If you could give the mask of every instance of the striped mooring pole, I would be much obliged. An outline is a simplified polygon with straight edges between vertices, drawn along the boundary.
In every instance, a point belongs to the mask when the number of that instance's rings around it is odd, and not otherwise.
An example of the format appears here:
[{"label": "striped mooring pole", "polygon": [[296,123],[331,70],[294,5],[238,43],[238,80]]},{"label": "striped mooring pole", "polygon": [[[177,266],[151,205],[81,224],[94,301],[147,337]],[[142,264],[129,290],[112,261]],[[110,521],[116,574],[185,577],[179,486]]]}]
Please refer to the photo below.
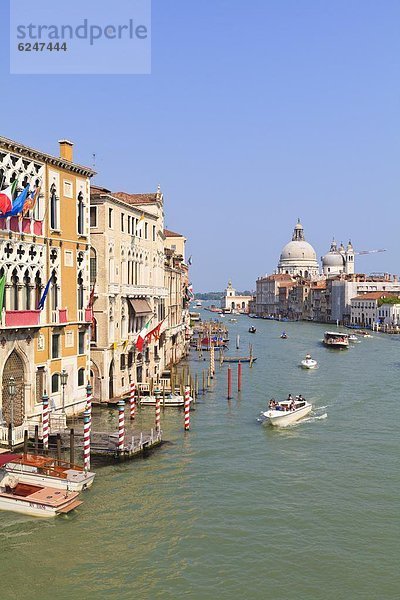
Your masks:
[{"label": "striped mooring pole", "polygon": [[122,452],[124,448],[125,423],[125,401],[121,400],[117,402],[118,410],[118,452]]},{"label": "striped mooring pole", "polygon": [[130,384],[130,419],[133,420],[135,419],[135,411],[136,405],[135,407],[136,401],[135,403],[136,386],[133,380]]},{"label": "striped mooring pole", "polygon": [[49,397],[45,391],[42,397],[43,408],[42,419],[42,426],[43,448],[44,450],[48,450],[49,432]]},{"label": "striped mooring pole", "polygon": [[89,472],[90,468],[90,447],[91,429],[91,425],[90,421],[91,417],[89,411],[85,410],[83,414],[84,420],[84,469]]},{"label": "striped mooring pole", "polygon": [[157,387],[155,390],[155,428],[157,433],[160,433],[161,429],[160,425],[161,415],[161,400],[160,391]]},{"label": "striped mooring pole", "polygon": [[210,374],[211,380],[214,376],[215,372],[215,350],[214,345],[211,345],[210,350]]},{"label": "striped mooring pole", "polygon": [[185,389],[184,408],[184,428],[187,432],[190,428],[190,389],[188,385]]},{"label": "striped mooring pole", "polygon": [[92,387],[89,381],[86,387],[86,409],[90,414],[90,426],[91,428],[92,414],[92,398],[93,400],[92,391]]}]

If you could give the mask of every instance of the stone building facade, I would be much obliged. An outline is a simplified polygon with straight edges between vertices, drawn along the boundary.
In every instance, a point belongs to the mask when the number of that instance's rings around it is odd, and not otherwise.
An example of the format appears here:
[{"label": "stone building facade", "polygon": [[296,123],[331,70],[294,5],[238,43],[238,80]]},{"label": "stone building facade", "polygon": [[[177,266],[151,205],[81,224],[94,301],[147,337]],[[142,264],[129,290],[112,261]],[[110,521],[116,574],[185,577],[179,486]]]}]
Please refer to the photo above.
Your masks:
[{"label": "stone building facade", "polygon": [[[89,370],[89,338],[88,333],[91,316],[87,308],[89,296],[89,209],[90,181],[93,171],[73,162],[73,144],[66,140],[60,140],[60,157],[53,156],[0,136],[0,183],[3,189],[17,179],[17,195],[29,184],[38,191],[36,204],[22,215],[0,218],[0,278],[5,275],[5,289],[0,331],[0,427],[7,427],[11,418],[11,399],[9,395],[9,378],[14,377],[16,384],[16,394],[13,399],[13,423],[16,427],[33,420],[42,410],[42,395],[46,391],[50,397],[50,405],[54,414],[74,414],[84,408]],[[48,292],[42,311],[37,305],[47,285]],[[66,386],[62,388],[60,375],[64,369],[67,374]]]}]

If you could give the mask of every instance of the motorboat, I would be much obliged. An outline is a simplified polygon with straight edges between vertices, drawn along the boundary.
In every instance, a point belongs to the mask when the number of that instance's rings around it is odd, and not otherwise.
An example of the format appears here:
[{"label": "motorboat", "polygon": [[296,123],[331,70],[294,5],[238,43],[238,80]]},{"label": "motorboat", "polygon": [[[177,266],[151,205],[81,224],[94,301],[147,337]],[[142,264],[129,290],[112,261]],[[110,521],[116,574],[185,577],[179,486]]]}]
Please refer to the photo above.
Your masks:
[{"label": "motorboat", "polygon": [[287,339],[288,337],[286,333],[287,332],[282,332],[281,336],[279,337],[282,339]]},{"label": "motorboat", "polygon": [[36,485],[20,482],[16,476],[0,468],[0,510],[15,512],[38,517],[54,517],[58,515],[68,513],[82,504],[82,501],[78,500],[79,493],[66,490],[62,490],[42,485]]},{"label": "motorboat", "polygon": [[327,347],[339,349],[345,349],[349,347],[349,334],[341,332],[325,332],[323,342]]},{"label": "motorboat", "polygon": [[369,332],[364,330],[361,330],[357,332],[357,334],[365,338],[371,338],[373,337]]},{"label": "motorboat", "polygon": [[[185,402],[184,396],[174,393],[169,393],[164,395],[166,396],[160,395],[160,401],[161,405],[165,407],[183,407]],[[150,395],[148,396],[142,396],[140,399],[140,404],[143,406],[156,406],[156,397]],[[192,399],[190,397],[190,402]]]},{"label": "motorboat", "polygon": [[307,354],[304,360],[301,361],[301,364],[302,368],[309,369],[314,369],[318,367],[318,364],[316,360],[312,359],[311,355],[309,354]]},{"label": "motorboat", "polygon": [[251,326],[248,331],[249,331],[249,333],[255,334],[256,332],[256,328],[253,326]]},{"label": "motorboat", "polygon": [[229,320],[228,318],[229,322],[236,323],[237,321],[237,319],[235,318],[229,318]]},{"label": "motorboat", "polygon": [[90,487],[93,483],[95,477],[95,473],[86,471],[81,467],[68,462],[58,460],[48,456],[25,454],[2,454],[1,459],[2,467],[9,473],[15,476],[22,483],[28,483],[49,486],[53,488],[74,491],[78,492]]},{"label": "motorboat", "polygon": [[271,400],[268,409],[260,414],[259,421],[265,426],[270,425],[280,427],[286,427],[294,423],[307,416],[312,411],[312,405],[303,398],[301,397],[297,397],[294,399],[290,399],[279,402]]},{"label": "motorboat", "polygon": [[361,342],[360,341],[356,335],[354,334],[350,334],[349,337],[349,342],[357,343]]}]

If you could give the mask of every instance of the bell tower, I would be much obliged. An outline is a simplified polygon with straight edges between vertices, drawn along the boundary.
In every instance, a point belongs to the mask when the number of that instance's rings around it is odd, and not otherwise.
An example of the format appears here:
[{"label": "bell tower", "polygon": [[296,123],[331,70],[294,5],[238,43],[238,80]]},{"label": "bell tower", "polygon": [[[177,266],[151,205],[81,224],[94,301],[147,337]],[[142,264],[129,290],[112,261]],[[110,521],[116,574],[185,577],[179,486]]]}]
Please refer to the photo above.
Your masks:
[{"label": "bell tower", "polygon": [[350,240],[349,241],[346,248],[345,255],[345,273],[348,274],[354,274],[355,270],[354,261],[355,255],[353,247]]}]

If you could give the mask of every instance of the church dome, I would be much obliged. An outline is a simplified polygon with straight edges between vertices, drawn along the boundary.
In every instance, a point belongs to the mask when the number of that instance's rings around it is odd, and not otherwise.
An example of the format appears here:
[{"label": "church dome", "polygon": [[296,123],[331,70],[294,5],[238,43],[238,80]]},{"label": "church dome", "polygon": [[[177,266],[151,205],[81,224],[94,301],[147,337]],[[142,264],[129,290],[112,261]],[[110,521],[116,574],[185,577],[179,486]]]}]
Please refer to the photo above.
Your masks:
[{"label": "church dome", "polygon": [[337,251],[335,252],[329,252],[325,255],[322,258],[322,263],[324,267],[343,267],[344,263],[344,260],[342,255]]},{"label": "church dome", "polygon": [[282,250],[280,257],[280,260],[312,260],[312,261],[316,260],[316,255],[315,251],[311,245],[304,240],[302,241],[292,241],[286,244]]},{"label": "church dome", "polygon": [[286,244],[282,250],[278,266],[278,273],[286,273],[294,276],[309,277],[314,277],[318,276],[319,268],[315,250],[305,239],[303,227],[299,220],[293,231],[292,240]]}]

